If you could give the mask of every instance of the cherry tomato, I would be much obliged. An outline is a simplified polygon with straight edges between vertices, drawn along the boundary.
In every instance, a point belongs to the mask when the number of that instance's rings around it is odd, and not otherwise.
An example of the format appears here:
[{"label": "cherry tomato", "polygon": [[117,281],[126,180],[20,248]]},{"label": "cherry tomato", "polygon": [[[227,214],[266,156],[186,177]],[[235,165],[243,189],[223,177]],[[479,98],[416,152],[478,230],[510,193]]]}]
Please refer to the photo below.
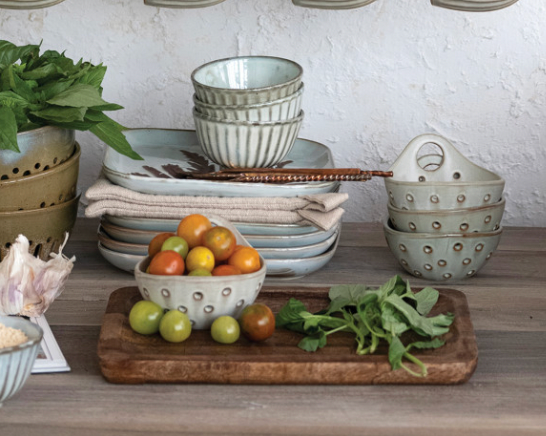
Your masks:
[{"label": "cherry tomato", "polygon": [[152,257],[156,254],[161,251],[162,245],[164,241],[171,237],[176,235],[174,233],[166,232],[164,233],[160,233],[153,238],[150,242],[148,248],[148,254],[151,258]]},{"label": "cherry tomato", "polygon": [[191,249],[202,244],[202,239],[205,232],[213,227],[208,218],[199,214],[191,214],[182,219],[177,228],[177,235],[186,240],[190,249]]},{"label": "cherry tomato", "polygon": [[236,267],[231,265],[224,264],[216,267],[212,270],[212,276],[217,276],[240,275],[241,273],[240,269]]},{"label": "cherry tomato", "polygon": [[237,267],[241,270],[242,274],[246,274],[251,273],[257,271],[261,268],[261,264],[259,254],[254,248],[244,246],[235,251],[228,259],[228,264]]},{"label": "cherry tomato", "polygon": [[240,329],[239,324],[236,319],[230,316],[219,316],[213,323],[211,327],[211,335],[213,339],[217,342],[224,344],[231,344],[235,342],[239,339],[240,335]]},{"label": "cherry tomato", "polygon": [[174,251],[170,250],[161,251],[154,256],[151,261],[149,267],[149,273],[155,275],[183,275],[185,268],[184,260],[180,254]]},{"label": "cherry tomato", "polygon": [[204,269],[208,271],[212,271],[215,265],[215,261],[213,253],[207,248],[202,246],[198,246],[191,249],[186,259],[186,266],[188,271],[193,271],[197,269]]},{"label": "cherry tomato", "polygon": [[210,271],[203,269],[196,269],[194,270],[189,272],[188,275],[189,276],[212,276],[212,274]]},{"label": "cherry tomato", "polygon": [[163,242],[161,247],[161,251],[171,250],[175,251],[181,255],[184,260],[188,254],[189,248],[187,242],[182,238],[178,236],[171,236]]},{"label": "cherry tomato", "polygon": [[191,322],[188,316],[178,310],[170,310],[162,318],[159,325],[159,331],[162,338],[169,342],[177,343],[182,342],[190,336],[192,329]]},{"label": "cherry tomato", "polygon": [[271,310],[267,305],[259,303],[255,303],[244,308],[238,320],[239,322],[242,333],[246,338],[252,341],[262,341],[272,336],[275,329],[275,318]]},{"label": "cherry tomato", "polygon": [[141,300],[133,306],[129,314],[129,323],[132,329],[136,332],[145,335],[153,334],[159,332],[159,325],[164,313],[163,308],[154,302],[145,300]]},{"label": "cherry tomato", "polygon": [[213,253],[217,261],[223,261],[229,258],[235,249],[236,243],[236,236],[228,229],[221,226],[216,226],[206,232],[203,237],[202,245],[210,249]]}]

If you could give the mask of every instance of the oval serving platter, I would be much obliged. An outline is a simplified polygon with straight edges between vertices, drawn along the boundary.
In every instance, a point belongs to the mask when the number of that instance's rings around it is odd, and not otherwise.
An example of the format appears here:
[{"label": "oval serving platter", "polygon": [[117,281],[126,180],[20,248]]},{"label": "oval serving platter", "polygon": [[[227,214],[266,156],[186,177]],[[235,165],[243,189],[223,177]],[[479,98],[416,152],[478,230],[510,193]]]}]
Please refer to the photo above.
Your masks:
[{"label": "oval serving platter", "polygon": [[[132,129],[124,132],[125,136],[135,151],[143,157],[144,161],[130,159],[108,147],[103,160],[103,173],[113,183],[138,192],[150,194],[175,195],[266,197],[290,197],[323,193],[337,192],[341,184],[337,181],[277,184],[233,182],[178,178],[186,172],[211,172],[221,170],[218,166],[206,158],[201,149],[195,131],[189,130],[145,129]],[[328,147],[315,141],[298,138],[289,154],[275,167],[323,169],[335,167],[332,155]]]}]

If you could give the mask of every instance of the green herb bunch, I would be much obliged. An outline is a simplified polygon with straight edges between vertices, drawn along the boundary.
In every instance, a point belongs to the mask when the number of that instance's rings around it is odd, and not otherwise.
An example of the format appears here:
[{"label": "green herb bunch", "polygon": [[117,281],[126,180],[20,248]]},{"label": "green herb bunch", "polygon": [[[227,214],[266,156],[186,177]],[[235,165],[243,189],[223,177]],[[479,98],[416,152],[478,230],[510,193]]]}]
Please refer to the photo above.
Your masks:
[{"label": "green herb bunch", "polygon": [[[327,336],[337,332],[350,332],[355,334],[357,344],[356,353],[362,355],[374,353],[382,340],[389,344],[388,358],[393,370],[402,368],[415,376],[427,376],[427,370],[423,362],[410,353],[411,349],[427,349],[441,347],[445,343],[438,336],[447,333],[453,321],[453,314],[442,314],[432,317],[427,316],[438,300],[439,292],[433,288],[427,287],[416,293],[412,292],[410,285],[399,276],[395,276],[379,288],[372,288],[362,285],[340,285],[332,287],[329,292],[330,304],[327,309],[311,314],[302,302],[293,298],[281,309],[276,318],[276,325],[306,335],[297,345],[304,350],[312,352],[327,345]],[[401,335],[411,330],[423,339],[404,345],[401,339]],[[402,362],[405,358],[419,367],[420,372],[414,371]]]},{"label": "green herb bunch", "polygon": [[122,132],[125,128],[107,116],[104,112],[124,109],[120,105],[109,103],[102,99],[102,82],[107,68],[101,64],[96,66],[81,60],[76,63],[61,53],[49,50],[39,54],[40,45],[17,46],[7,41],[0,40],[0,149],[20,152],[17,142],[17,133],[34,129],[48,125],[91,132],[115,150],[134,159],[141,159],[140,155],[133,151]]}]

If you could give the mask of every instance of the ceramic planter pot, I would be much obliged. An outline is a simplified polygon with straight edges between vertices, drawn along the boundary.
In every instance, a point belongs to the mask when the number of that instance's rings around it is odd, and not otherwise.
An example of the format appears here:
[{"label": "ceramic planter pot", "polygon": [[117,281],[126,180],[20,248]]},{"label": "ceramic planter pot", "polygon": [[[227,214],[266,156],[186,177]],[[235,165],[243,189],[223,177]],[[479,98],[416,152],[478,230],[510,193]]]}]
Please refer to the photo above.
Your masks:
[{"label": "ceramic planter pot", "polygon": [[17,134],[17,138],[20,154],[11,150],[0,150],[0,182],[17,179],[47,171],[65,161],[73,154],[75,147],[75,131],[51,126],[47,126],[33,130]]},{"label": "ceramic planter pot", "polygon": [[40,173],[17,179],[0,182],[0,212],[14,211],[32,209],[37,209],[55,205],[71,199],[76,195],[77,184],[79,169],[79,161],[81,153],[80,147],[76,143],[76,148],[72,156],[65,161],[61,161],[59,165]]},{"label": "ceramic planter pot", "polygon": [[517,0],[431,0],[431,5],[460,11],[481,12],[492,11],[508,7],[519,1]]},{"label": "ceramic planter pot", "polygon": [[54,206],[36,209],[11,212],[0,212],[0,260],[4,258],[8,251],[11,245],[19,234],[24,234],[29,240],[31,253],[43,260],[48,260],[50,252],[58,252],[60,245],[64,242],[65,236],[65,232],[71,232],[76,220],[80,194],[74,198],[66,202]]},{"label": "ceramic planter pot", "polygon": [[293,0],[293,4],[298,6],[311,8],[326,9],[351,9],[365,6],[371,4],[376,0]]}]

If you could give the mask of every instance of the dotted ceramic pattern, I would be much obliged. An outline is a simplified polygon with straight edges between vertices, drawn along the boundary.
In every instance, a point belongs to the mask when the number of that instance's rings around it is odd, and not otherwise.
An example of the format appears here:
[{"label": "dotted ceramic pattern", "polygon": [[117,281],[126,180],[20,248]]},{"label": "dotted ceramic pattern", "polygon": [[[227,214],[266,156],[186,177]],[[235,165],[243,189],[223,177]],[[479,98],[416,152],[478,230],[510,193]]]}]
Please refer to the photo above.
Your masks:
[{"label": "dotted ceramic pattern", "polygon": [[[165,309],[176,309],[188,314],[194,329],[208,329],[214,320],[220,316],[227,315],[237,318],[243,309],[254,302],[260,291],[266,276],[266,262],[260,255],[262,266],[260,270],[254,273],[228,276],[208,277],[190,276],[167,276],[151,275],[144,272],[149,262],[148,256],[136,265],[134,274],[140,293],[144,299],[154,301]],[[237,244],[248,246],[250,245],[232,224],[220,218],[208,216],[213,224],[230,228],[237,238]]]},{"label": "dotted ceramic pattern", "polygon": [[273,122],[265,122],[261,123],[229,120],[219,120],[202,115],[194,109],[193,113],[197,136],[203,152],[208,158],[219,165],[230,168],[270,167],[282,161],[292,148],[297,137],[303,120],[303,110],[299,116],[290,120]]},{"label": "dotted ceramic pattern", "polygon": [[[494,204],[501,200],[505,182],[502,178],[492,172],[475,165],[458,152],[448,140],[438,135],[426,134],[414,138],[406,147],[390,168],[393,173],[393,178],[383,178],[390,204],[400,209],[413,210],[439,210],[468,208]],[[441,149],[443,155],[433,155],[418,157],[418,152],[427,144],[434,144]]]},{"label": "dotted ceramic pattern", "polygon": [[400,231],[414,233],[457,233],[488,232],[498,230],[501,226],[501,222],[505,207],[505,201],[503,198],[500,202],[487,206],[472,208],[445,210],[447,211],[418,211],[404,210],[396,208],[388,203],[388,212],[390,220],[395,229]]},{"label": "dotted ceramic pattern", "polygon": [[491,257],[498,245],[502,232],[502,228],[492,232],[461,234],[446,234],[412,233],[400,232],[393,229],[389,222],[384,227],[384,232],[389,248],[403,268],[409,273],[417,277],[437,281],[447,281],[464,279],[475,275]]}]

